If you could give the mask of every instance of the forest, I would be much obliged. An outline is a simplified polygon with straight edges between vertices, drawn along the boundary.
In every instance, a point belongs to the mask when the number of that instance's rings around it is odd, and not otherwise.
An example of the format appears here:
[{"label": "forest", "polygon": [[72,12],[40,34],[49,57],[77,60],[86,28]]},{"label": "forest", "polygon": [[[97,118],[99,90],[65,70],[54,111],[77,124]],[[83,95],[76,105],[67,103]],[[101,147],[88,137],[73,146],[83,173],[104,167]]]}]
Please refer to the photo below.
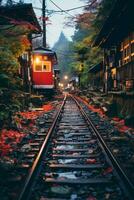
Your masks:
[{"label": "forest", "polygon": [[[92,47],[92,43],[107,16],[109,15],[110,9],[115,1],[116,0],[109,0],[95,1],[93,5],[91,0],[84,0],[85,5],[86,5],[83,11],[83,14],[76,16],[75,21],[69,17],[66,23],[66,26],[75,26],[75,32],[71,43],[61,34],[61,40],[63,39],[60,49],[57,43],[54,48],[58,48],[57,54],[60,61],[59,63],[61,70],[61,75],[64,73],[75,75],[81,74],[81,79],[82,85],[86,87],[89,83],[90,79],[87,75],[88,69],[102,60],[102,50],[96,47]],[[0,30],[0,93],[0,126],[6,125],[11,119],[13,113],[24,109],[26,104],[25,97],[27,94],[24,87],[22,78],[20,76],[20,59],[24,52],[30,48],[32,48],[28,38],[30,29],[26,26],[17,23],[13,20],[12,25],[3,27]]]},{"label": "forest", "polygon": [[[108,16],[115,2],[115,0],[111,0],[93,1],[93,5],[91,0],[82,0],[87,6],[83,9],[83,13],[79,15],[77,15],[75,20],[72,19],[74,18],[68,17],[67,23],[66,21],[65,25],[68,26],[75,27],[75,32],[72,38],[72,42],[68,41],[62,33],[60,37],[58,42],[54,46],[54,50],[57,50],[58,57],[60,62],[59,63],[61,71],[61,76],[64,74],[70,74],[71,77],[76,75],[80,75],[81,77],[81,83],[82,87],[87,87],[90,82],[90,77],[88,73],[87,73],[91,67],[99,63],[103,60],[103,50],[97,47],[93,47],[93,45],[92,45],[104,22]],[[68,62],[65,62],[67,58]],[[63,37],[62,39],[61,41],[61,37]]]}]

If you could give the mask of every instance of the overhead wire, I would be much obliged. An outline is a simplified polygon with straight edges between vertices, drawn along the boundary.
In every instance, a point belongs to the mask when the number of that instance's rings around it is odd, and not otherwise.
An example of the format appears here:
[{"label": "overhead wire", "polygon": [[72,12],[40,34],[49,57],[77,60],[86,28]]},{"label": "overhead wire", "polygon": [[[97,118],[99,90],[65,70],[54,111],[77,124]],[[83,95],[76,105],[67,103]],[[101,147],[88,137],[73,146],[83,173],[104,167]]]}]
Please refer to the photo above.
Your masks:
[{"label": "overhead wire", "polygon": [[69,13],[67,12],[69,11],[64,10],[60,7],[54,2],[51,0],[50,1],[51,3],[57,7],[60,11],[65,13],[74,18],[76,17],[74,16]]},{"label": "overhead wire", "polygon": [[54,4],[59,10],[60,8],[60,11],[55,11],[54,9],[54,12],[65,12],[65,13],[70,15],[71,14],[67,12],[71,11],[82,8],[91,7],[96,1],[97,3],[97,0],[93,0],[91,3],[83,6],[76,7],[64,10],[60,7],[54,2],[51,0],[49,1]]},{"label": "overhead wire", "polygon": [[[98,0],[94,0],[88,5],[81,6],[73,8],[72,8],[65,10],[64,10],[59,6],[52,0],[50,0],[51,3],[56,6],[59,10],[60,11],[50,10],[53,12],[59,12],[57,13],[62,12],[63,12],[70,15],[69,13],[68,12],[76,9],[83,8],[84,6],[84,8],[88,6],[89,7],[90,7]],[[59,52],[58,48],[57,51],[60,53],[58,54],[66,55],[66,54]],[[74,16],[71,15],[73,17],[74,19]],[[70,56],[72,56],[71,54]],[[75,18],[76,18],[77,17],[75,17]]]},{"label": "overhead wire", "polygon": [[[54,2],[51,0],[50,1],[54,6],[55,4],[55,8],[56,7],[60,10],[50,10],[46,9],[47,12],[51,14],[57,14],[55,13],[59,14],[57,13],[63,13],[63,12],[69,15],[74,18],[76,17],[74,16],[69,13],[68,12],[78,9],[83,8],[90,7],[98,0],[94,0],[88,5],[89,4],[82,6],[76,7],[64,10],[60,7]],[[33,8],[38,10],[42,10],[42,8],[37,7],[33,7]]]},{"label": "overhead wire", "polygon": [[[89,5],[83,5],[85,6],[81,6],[77,7],[64,10],[65,11],[69,12],[70,11],[77,10],[78,9],[87,7]],[[58,10],[58,12],[59,12],[59,11]]]},{"label": "overhead wire", "polygon": [[[52,10],[46,9],[46,11],[55,13],[59,13],[63,12],[73,17],[76,17],[67,12],[71,11],[82,8],[86,8],[88,6],[88,7],[93,5],[97,0],[93,0],[93,3],[92,1],[90,5],[87,5],[89,4],[81,6],[68,9],[64,10],[60,7],[54,2],[51,0],[50,1],[51,3],[56,6],[59,10]],[[33,6],[34,9],[38,10],[42,10],[42,8]],[[16,4],[20,3],[18,2],[13,0],[12,2]],[[39,0],[40,2],[41,4],[42,2],[43,1]]]}]

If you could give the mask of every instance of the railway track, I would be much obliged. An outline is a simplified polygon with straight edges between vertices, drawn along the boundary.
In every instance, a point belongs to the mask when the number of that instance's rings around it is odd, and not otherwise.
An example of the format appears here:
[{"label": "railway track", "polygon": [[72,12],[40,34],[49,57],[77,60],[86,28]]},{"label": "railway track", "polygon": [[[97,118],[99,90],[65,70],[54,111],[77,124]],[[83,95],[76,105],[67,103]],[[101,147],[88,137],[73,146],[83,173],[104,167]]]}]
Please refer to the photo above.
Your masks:
[{"label": "railway track", "polygon": [[64,100],[45,139],[34,163],[18,200],[68,200],[106,200],[133,200],[133,193],[131,184],[114,158],[103,140],[86,114],[78,102],[70,96],[67,96]]}]

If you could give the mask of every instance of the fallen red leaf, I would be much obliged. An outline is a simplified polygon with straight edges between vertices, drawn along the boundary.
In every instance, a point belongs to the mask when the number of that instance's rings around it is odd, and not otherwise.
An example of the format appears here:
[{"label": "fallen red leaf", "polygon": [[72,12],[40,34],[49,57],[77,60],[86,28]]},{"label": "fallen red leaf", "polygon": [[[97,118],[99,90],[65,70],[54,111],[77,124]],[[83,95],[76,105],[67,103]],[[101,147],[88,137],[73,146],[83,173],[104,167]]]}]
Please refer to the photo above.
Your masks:
[{"label": "fallen red leaf", "polygon": [[5,156],[11,152],[12,152],[16,145],[21,141],[22,137],[24,137],[24,134],[20,132],[12,130],[10,130],[2,129],[0,133],[0,154],[1,156]]},{"label": "fallen red leaf", "polygon": [[50,104],[46,104],[48,105],[43,105],[43,109],[45,112],[49,111],[53,109],[53,106]]},{"label": "fallen red leaf", "polygon": [[96,160],[94,159],[87,159],[86,162],[88,164],[92,164],[96,163]]},{"label": "fallen red leaf", "polygon": [[103,175],[106,175],[112,172],[113,171],[112,167],[108,167],[108,168],[104,170]]}]

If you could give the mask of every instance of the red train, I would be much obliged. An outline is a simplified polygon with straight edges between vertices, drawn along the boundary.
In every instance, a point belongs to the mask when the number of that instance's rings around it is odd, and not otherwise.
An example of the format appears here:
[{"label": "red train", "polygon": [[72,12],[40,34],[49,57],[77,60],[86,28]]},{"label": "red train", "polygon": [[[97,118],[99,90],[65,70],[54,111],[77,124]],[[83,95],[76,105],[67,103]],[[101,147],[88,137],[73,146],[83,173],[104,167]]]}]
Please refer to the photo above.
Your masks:
[{"label": "red train", "polygon": [[36,48],[32,53],[32,84],[34,89],[41,90],[51,90],[55,88],[56,86],[56,82],[57,76],[56,78],[57,72],[56,70],[55,72],[55,66],[57,63],[57,57],[55,52],[49,49],[48,49],[41,47],[40,48]]}]

